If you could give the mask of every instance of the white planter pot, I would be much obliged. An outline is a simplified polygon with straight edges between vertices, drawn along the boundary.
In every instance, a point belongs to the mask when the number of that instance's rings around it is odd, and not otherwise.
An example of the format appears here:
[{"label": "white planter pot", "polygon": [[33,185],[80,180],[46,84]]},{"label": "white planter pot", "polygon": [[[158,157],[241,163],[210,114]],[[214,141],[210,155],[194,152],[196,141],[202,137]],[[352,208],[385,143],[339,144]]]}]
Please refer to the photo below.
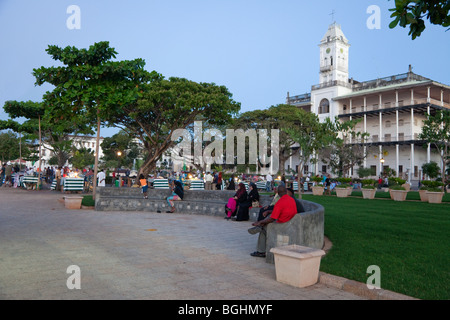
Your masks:
[{"label": "white planter pot", "polygon": [[274,255],[276,274],[276,278],[278,282],[284,283],[292,286],[301,288],[313,285],[318,281],[321,257],[326,253],[322,250],[296,245],[290,245],[288,246],[273,248],[270,250]]},{"label": "white planter pot", "polygon": [[349,188],[339,188],[337,187],[335,188],[336,196],[340,198],[348,197],[349,194],[348,189]]},{"label": "white planter pot", "polygon": [[395,201],[405,201],[408,191],[404,190],[393,190],[391,189],[390,191],[391,195],[391,199]]},{"label": "white planter pot", "polygon": [[81,205],[83,198],[84,197],[66,197],[64,198],[65,206],[68,209],[81,209]]},{"label": "white planter pot", "polygon": [[364,189],[363,187],[362,192],[364,200],[365,199],[373,199],[375,198],[376,190],[377,189]]},{"label": "white planter pot", "polygon": [[313,195],[323,195],[324,191],[324,187],[320,186],[314,186],[313,188],[312,186]]},{"label": "white planter pot", "polygon": [[426,190],[419,190],[419,192],[420,198],[422,202],[428,202],[428,191]]},{"label": "white planter pot", "polygon": [[429,203],[442,203],[442,199],[444,194],[444,192],[427,192],[428,200]]}]

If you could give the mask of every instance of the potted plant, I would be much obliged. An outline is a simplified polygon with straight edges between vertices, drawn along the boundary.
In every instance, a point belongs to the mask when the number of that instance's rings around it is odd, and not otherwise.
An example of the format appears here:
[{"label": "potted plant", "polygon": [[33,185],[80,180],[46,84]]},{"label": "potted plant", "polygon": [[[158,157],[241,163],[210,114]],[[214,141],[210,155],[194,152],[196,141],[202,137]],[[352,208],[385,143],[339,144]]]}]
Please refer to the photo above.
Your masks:
[{"label": "potted plant", "polygon": [[347,191],[347,196],[350,196],[352,193],[353,188],[351,184],[352,182],[352,178],[346,178],[342,177],[337,179],[340,184],[341,185],[337,185],[336,188],[345,188]]},{"label": "potted plant", "polygon": [[427,195],[428,197],[428,202],[431,203],[442,203],[442,198],[444,194],[444,192],[442,188],[443,187],[443,183],[438,181],[431,181],[423,184],[428,185]]},{"label": "potted plant", "polygon": [[320,182],[322,182],[322,179],[323,178],[315,176],[317,177],[313,177],[312,179],[316,184],[312,187],[313,195],[323,195],[324,191],[324,187],[323,185],[319,185]]},{"label": "potted plant", "polygon": [[428,188],[427,194],[429,203],[442,203],[442,200],[444,193],[442,189],[438,187],[431,187],[433,188]]},{"label": "potted plant", "polygon": [[362,189],[363,198],[366,199],[374,199],[376,192],[375,181],[371,179],[365,179],[361,181],[363,186]]},{"label": "potted plant", "polygon": [[340,185],[336,185],[335,189],[337,197],[341,197],[340,198],[349,196],[349,190],[348,192],[349,187],[352,188],[347,184],[338,184]]},{"label": "potted plant", "polygon": [[410,191],[411,185],[408,183],[406,183],[406,180],[399,178],[396,179],[398,185],[399,185],[405,188],[406,191]]},{"label": "potted plant", "polygon": [[390,189],[391,199],[395,201],[405,201],[408,192],[404,187],[399,185],[396,185],[391,188]]}]

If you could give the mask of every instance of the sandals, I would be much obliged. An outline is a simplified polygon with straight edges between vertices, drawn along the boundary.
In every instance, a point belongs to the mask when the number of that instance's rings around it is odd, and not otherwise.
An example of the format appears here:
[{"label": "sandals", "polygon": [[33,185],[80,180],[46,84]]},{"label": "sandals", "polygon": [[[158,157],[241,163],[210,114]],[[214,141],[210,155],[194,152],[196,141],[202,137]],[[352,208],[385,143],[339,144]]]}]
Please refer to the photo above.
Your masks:
[{"label": "sandals", "polygon": [[250,254],[250,255],[254,257],[259,257],[264,258],[266,257],[266,253],[262,252],[258,252],[256,251]]}]

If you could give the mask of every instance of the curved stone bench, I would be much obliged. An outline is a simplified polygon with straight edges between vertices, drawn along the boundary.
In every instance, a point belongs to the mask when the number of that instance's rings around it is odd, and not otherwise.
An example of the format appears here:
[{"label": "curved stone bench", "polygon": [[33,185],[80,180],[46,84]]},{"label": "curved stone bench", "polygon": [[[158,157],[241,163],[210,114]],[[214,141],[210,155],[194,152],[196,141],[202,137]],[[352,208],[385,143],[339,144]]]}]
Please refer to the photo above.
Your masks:
[{"label": "curved stone bench", "polygon": [[297,245],[319,249],[323,249],[324,239],[324,207],[318,204],[309,201],[301,200],[306,212],[298,214],[288,222],[284,223],[271,223],[267,225],[266,246],[266,262],[270,263],[274,263],[274,257],[270,250],[272,248],[283,246],[296,244]]},{"label": "curved stone bench", "polygon": [[[98,187],[96,192],[95,207],[96,211],[135,211],[156,212],[158,211],[165,212],[170,209],[165,199],[172,194],[170,190],[156,189],[148,189],[148,199],[144,199],[140,188],[116,188]],[[175,208],[177,209],[177,213],[190,214],[198,214],[225,217],[225,204],[227,204],[229,198],[234,196],[235,191],[221,190],[185,190],[183,201],[174,201]],[[250,208],[250,220],[255,221],[260,208]],[[260,205],[268,205],[271,201],[270,196],[265,195],[261,195]]]}]

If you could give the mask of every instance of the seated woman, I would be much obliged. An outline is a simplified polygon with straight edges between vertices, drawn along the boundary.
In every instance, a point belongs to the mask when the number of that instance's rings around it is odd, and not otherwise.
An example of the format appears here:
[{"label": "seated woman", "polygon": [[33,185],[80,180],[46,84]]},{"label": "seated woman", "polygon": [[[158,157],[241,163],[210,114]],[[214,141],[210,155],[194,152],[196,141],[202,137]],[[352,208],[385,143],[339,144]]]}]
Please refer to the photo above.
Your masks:
[{"label": "seated woman", "polygon": [[247,194],[245,186],[243,183],[239,183],[239,188],[235,194],[231,199],[230,197],[226,206],[225,204],[225,211],[226,215],[228,215],[224,218],[228,220],[233,216],[236,214],[236,210],[239,204],[245,202],[247,199]]},{"label": "seated woman", "polygon": [[183,186],[180,181],[176,180],[175,179],[174,184],[172,190],[172,195],[166,198],[167,202],[171,208],[171,210],[166,212],[167,213],[174,213],[176,209],[175,208],[173,200],[174,201],[179,201],[183,200],[184,194]]},{"label": "seated woman", "polygon": [[240,202],[238,206],[239,206],[236,218],[236,221],[248,221],[249,219],[249,209],[252,205],[253,202],[258,201],[260,199],[258,191],[255,183],[250,183],[249,188],[249,193],[246,200]]}]

